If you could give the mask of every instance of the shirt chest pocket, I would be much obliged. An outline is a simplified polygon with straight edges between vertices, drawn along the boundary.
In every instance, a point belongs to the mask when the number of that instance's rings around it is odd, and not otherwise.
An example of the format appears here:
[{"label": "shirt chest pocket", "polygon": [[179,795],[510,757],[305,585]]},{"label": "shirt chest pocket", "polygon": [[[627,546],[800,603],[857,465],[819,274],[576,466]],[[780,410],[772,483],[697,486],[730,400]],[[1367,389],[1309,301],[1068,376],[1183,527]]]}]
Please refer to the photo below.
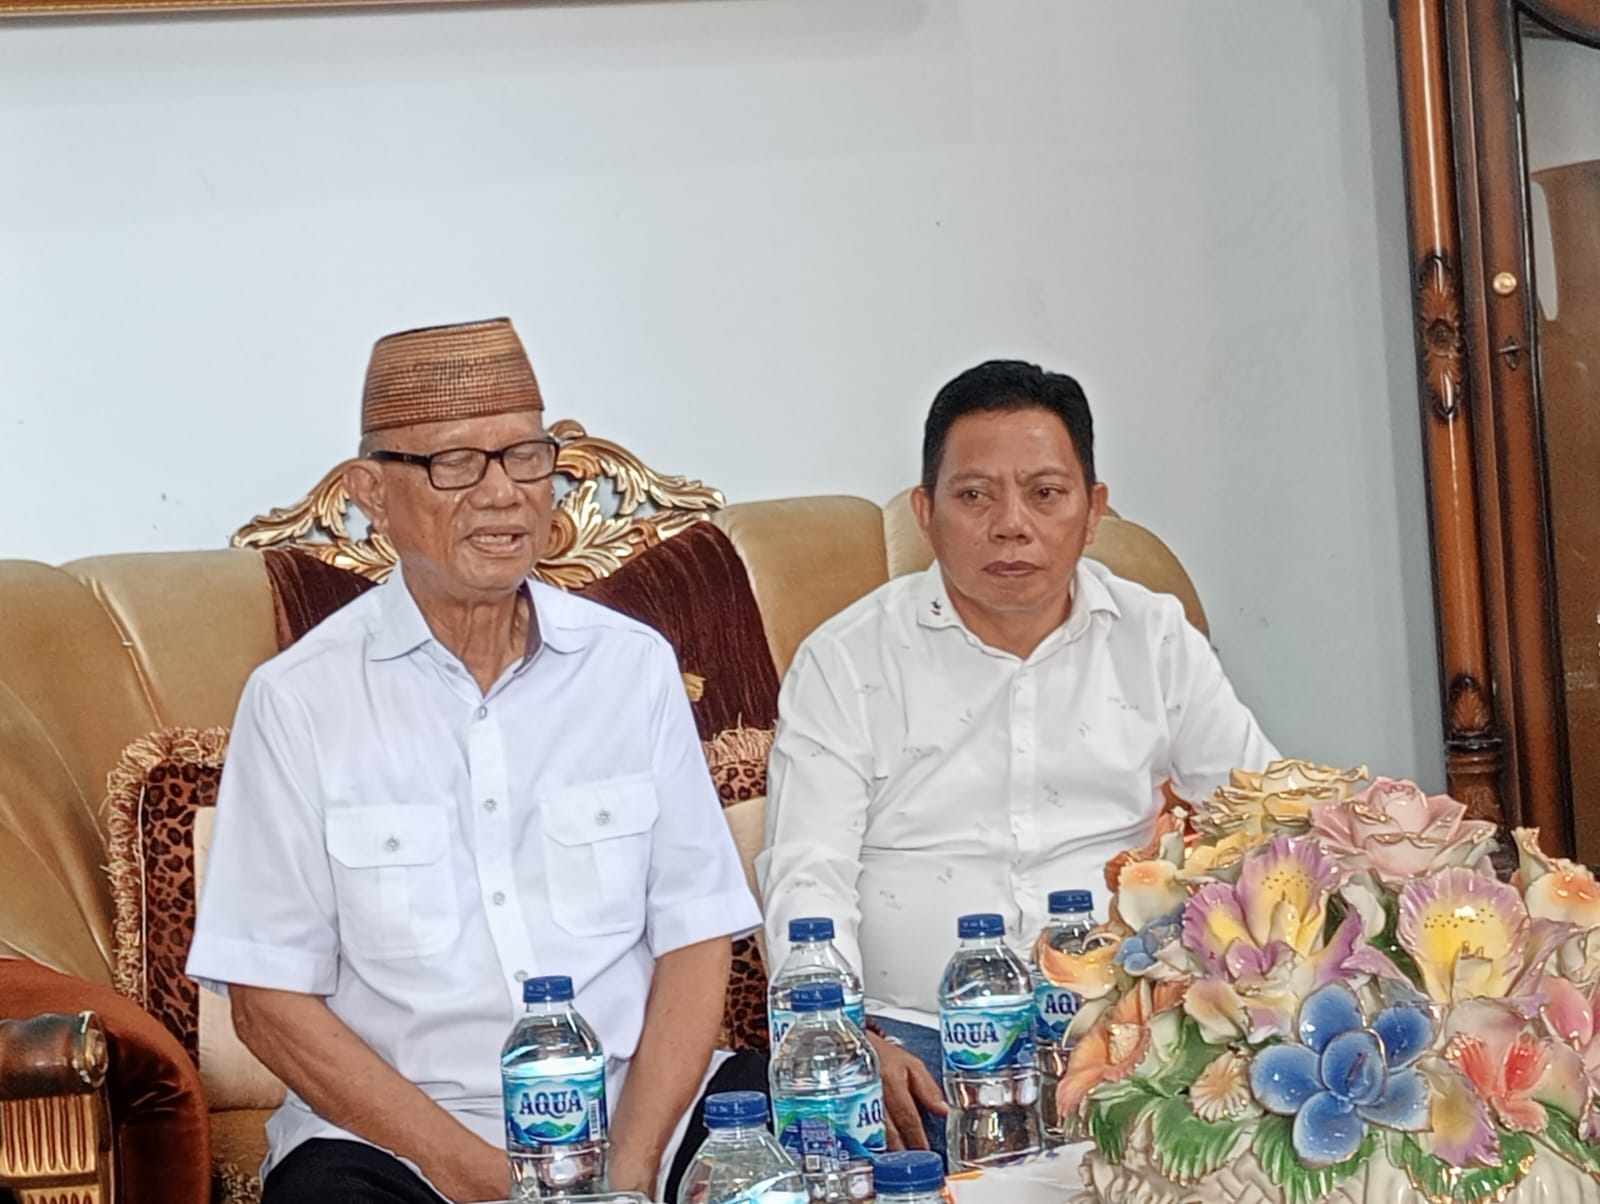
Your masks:
[{"label": "shirt chest pocket", "polygon": [[450,853],[450,827],[447,809],[436,806],[359,806],[330,811],[325,818],[325,837],[336,897],[341,945],[351,953],[383,960],[427,956],[449,947],[459,936],[459,910]]},{"label": "shirt chest pocket", "polygon": [[540,797],[545,862],[554,921],[574,935],[595,935],[639,931],[643,928],[654,824],[659,812],[653,781],[641,775],[589,783]]}]

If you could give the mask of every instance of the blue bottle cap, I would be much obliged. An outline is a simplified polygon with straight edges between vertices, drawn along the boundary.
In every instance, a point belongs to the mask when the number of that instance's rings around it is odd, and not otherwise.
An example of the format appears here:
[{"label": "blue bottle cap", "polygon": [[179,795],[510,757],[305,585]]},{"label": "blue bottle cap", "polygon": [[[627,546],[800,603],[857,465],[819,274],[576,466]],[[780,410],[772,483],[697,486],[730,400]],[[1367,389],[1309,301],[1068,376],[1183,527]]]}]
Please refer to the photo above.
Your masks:
[{"label": "blue bottle cap", "polygon": [[944,1186],[945,1180],[943,1158],[927,1149],[889,1153],[874,1158],[874,1183],[879,1192],[907,1192],[940,1191]]},{"label": "blue bottle cap", "polygon": [[712,1094],[706,1098],[703,1109],[704,1122],[707,1129],[762,1126],[766,1124],[768,1113],[767,1099],[762,1093],[754,1091],[735,1091]]},{"label": "blue bottle cap", "polygon": [[835,935],[835,926],[831,918],[819,917],[805,917],[791,920],[788,927],[789,942],[832,941]]},{"label": "blue bottle cap", "polygon": [[815,982],[796,985],[791,992],[790,1008],[796,1013],[809,1013],[825,1010],[842,1008],[844,1001],[842,985],[834,982]]},{"label": "blue bottle cap", "polygon": [[998,937],[1003,937],[1005,929],[1004,920],[1000,914],[984,913],[962,916],[958,920],[958,938],[963,940]]},{"label": "blue bottle cap", "polygon": [[1050,892],[1048,899],[1048,909],[1051,914],[1070,914],[1091,912],[1093,907],[1092,892],[1085,890],[1061,890]]},{"label": "blue bottle cap", "polygon": [[565,975],[530,977],[523,982],[523,1003],[566,1002],[573,1000],[573,986],[571,978]]}]

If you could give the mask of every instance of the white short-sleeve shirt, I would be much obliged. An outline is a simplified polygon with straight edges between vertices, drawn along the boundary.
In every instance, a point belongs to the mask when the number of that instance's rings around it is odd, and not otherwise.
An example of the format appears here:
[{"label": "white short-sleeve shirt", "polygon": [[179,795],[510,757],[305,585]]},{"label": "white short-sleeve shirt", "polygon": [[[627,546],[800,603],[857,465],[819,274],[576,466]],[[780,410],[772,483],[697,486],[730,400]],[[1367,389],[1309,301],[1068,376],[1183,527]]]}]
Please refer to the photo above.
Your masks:
[{"label": "white short-sleeve shirt", "polygon": [[1163,782],[1191,800],[1224,783],[1233,768],[1261,770],[1278,754],[1233,690],[1206,638],[1186,620],[1178,600],[1117,577],[1099,563],[1083,558],[1076,567],[1070,616],[1025,659],[986,645],[963,624],[950,599],[939,566],[892,581],[820,626],[800,647],[783,684],[770,771],[767,846],[759,857],[771,965],[782,965],[789,919],[825,915],[835,920],[837,945],[861,972],[870,1010],[897,1019],[933,1024],[940,975],[956,944],[956,917],[977,911],[1003,914],[1009,939],[1025,955],[1047,918],[1047,896],[1054,889],[1090,888],[1105,916],[1104,863],[1119,851],[1146,843],[1163,803]]},{"label": "white short-sleeve shirt", "polygon": [[[242,695],[219,793],[216,829],[187,971],[208,984],[236,983],[318,995],[392,1066],[488,1141],[503,1142],[498,1059],[503,1041],[522,1010],[521,981],[534,975],[571,975],[578,1007],[605,1047],[613,1109],[639,1038],[656,957],[702,940],[750,931],[761,922],[709,777],[674,653],[661,635],[618,613],[538,583],[530,586],[538,641],[486,694],[432,634],[397,569],[389,581],[345,607],[252,675]],[[269,1169],[295,1146],[313,1137],[353,1137],[318,1117],[292,1094],[269,1124]]]}]

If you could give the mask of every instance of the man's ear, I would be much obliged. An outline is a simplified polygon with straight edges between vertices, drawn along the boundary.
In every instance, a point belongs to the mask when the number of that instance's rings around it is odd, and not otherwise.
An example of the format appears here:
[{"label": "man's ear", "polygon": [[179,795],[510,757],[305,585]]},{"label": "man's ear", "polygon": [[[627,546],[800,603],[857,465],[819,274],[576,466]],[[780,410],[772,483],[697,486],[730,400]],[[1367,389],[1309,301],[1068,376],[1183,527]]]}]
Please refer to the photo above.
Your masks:
[{"label": "man's ear", "polygon": [[924,536],[927,537],[932,515],[933,500],[931,496],[923,485],[919,485],[913,489],[910,499],[913,511]]},{"label": "man's ear", "polygon": [[1101,520],[1104,516],[1108,506],[1109,494],[1107,485],[1103,482],[1096,482],[1091,491],[1086,546],[1093,543]]},{"label": "man's ear", "polygon": [[347,461],[343,473],[346,490],[351,499],[367,518],[373,533],[387,535],[387,522],[385,488],[383,475],[376,462],[363,458]]}]

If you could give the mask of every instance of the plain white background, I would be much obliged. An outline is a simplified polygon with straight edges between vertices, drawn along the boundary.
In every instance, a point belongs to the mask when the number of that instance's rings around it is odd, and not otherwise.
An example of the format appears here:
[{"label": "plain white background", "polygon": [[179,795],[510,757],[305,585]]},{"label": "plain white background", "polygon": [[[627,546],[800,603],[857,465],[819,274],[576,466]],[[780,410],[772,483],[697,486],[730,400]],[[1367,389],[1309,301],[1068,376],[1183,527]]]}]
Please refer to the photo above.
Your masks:
[{"label": "plain white background", "polygon": [[940,383],[983,357],[1016,355],[1079,374],[1097,411],[1100,468],[1119,510],[1165,537],[1194,575],[1234,682],[1285,751],[1442,784],[1434,637],[1413,355],[1392,29],[1384,0],[648,0],[451,9],[4,24],[0,38],[0,555],[60,561],[92,553],[216,546],[257,511],[293,500],[354,445],[360,376],[373,338],[415,324],[510,314],[526,338],[552,410],[626,443],[658,468],[705,478],[736,500],[836,491],[884,500],[915,479],[921,418]]}]

